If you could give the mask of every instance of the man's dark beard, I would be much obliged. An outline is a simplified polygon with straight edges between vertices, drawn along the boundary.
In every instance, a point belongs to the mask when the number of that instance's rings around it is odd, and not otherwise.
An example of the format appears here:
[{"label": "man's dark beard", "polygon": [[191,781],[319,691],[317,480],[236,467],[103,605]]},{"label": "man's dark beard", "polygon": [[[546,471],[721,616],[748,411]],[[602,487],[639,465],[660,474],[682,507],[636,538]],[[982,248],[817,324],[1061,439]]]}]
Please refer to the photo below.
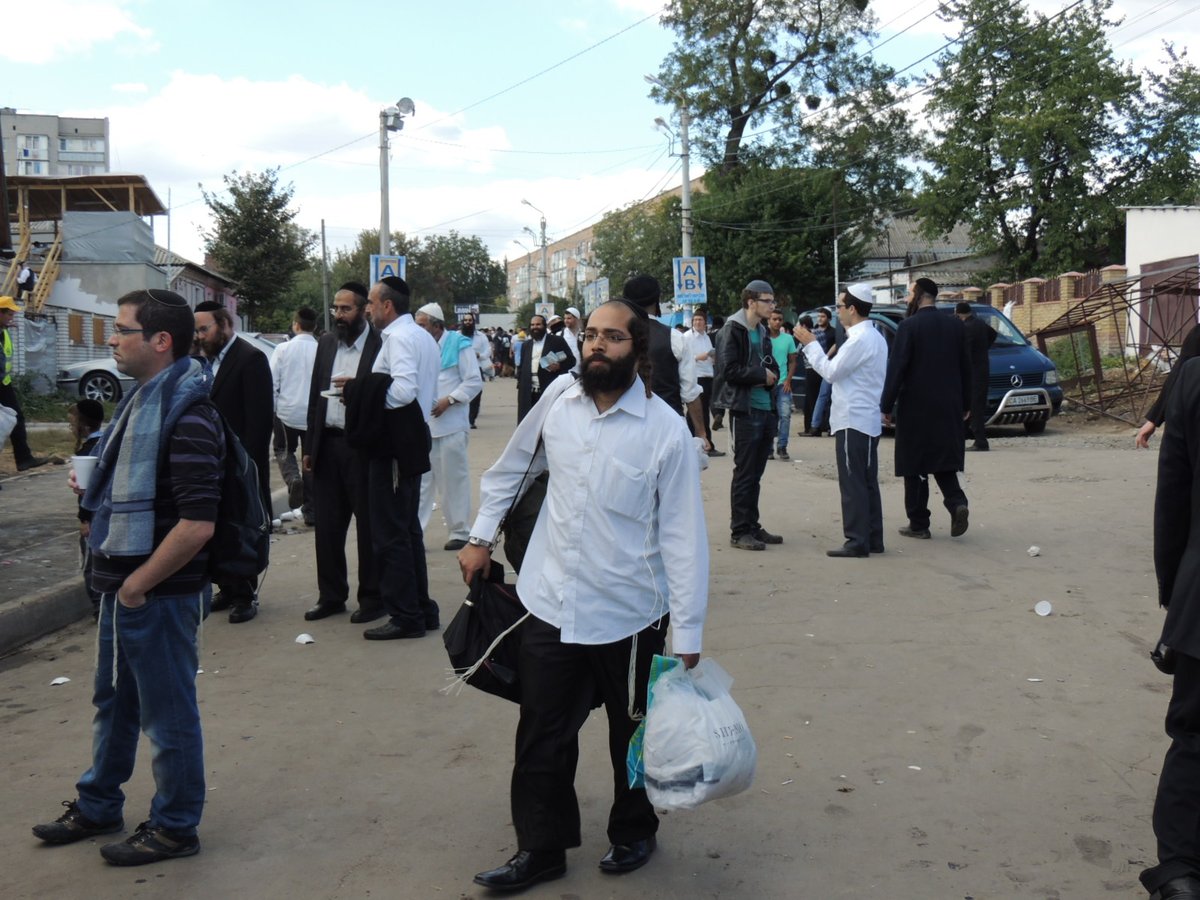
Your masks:
[{"label": "man's dark beard", "polygon": [[533,340],[542,340],[545,336],[546,332],[544,327],[535,327],[531,326],[530,333]]},{"label": "man's dark beard", "polygon": [[463,324],[461,327],[461,334],[468,337],[473,337],[475,333],[475,324]]},{"label": "man's dark beard", "polygon": [[366,325],[365,320],[360,317],[351,322],[339,319],[335,323],[335,329],[338,339],[347,346],[351,346],[364,329]]},{"label": "man's dark beard", "polygon": [[[613,360],[599,353],[593,353],[584,360],[580,381],[582,389],[587,396],[592,397],[599,393],[606,393],[626,390],[633,382],[638,359],[632,354]],[[592,366],[591,362],[596,359],[602,359],[608,362],[608,366]]]}]

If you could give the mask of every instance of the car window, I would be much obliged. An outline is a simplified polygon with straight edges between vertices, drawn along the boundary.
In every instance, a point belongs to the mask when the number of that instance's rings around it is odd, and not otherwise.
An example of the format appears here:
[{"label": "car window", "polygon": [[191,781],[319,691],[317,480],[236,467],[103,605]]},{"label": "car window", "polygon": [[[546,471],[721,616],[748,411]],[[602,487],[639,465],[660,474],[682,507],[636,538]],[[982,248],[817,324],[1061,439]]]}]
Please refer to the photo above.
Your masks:
[{"label": "car window", "polygon": [[997,333],[997,338],[993,346],[1027,346],[1029,342],[1013,323],[998,311],[990,308],[984,309],[976,307],[976,314],[990,325]]}]

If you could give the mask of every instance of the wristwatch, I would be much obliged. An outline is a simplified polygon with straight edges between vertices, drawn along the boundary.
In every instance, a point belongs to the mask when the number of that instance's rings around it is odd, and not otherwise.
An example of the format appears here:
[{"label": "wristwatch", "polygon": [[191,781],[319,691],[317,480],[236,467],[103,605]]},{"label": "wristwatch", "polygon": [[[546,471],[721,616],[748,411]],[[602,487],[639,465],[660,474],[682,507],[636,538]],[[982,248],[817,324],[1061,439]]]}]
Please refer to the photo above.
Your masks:
[{"label": "wristwatch", "polygon": [[454,396],[450,395],[447,397],[448,405],[455,405],[458,401]]},{"label": "wristwatch", "polygon": [[467,544],[472,546],[483,547],[490,551],[495,548],[495,543],[479,537],[474,536],[470,536],[467,541]]}]

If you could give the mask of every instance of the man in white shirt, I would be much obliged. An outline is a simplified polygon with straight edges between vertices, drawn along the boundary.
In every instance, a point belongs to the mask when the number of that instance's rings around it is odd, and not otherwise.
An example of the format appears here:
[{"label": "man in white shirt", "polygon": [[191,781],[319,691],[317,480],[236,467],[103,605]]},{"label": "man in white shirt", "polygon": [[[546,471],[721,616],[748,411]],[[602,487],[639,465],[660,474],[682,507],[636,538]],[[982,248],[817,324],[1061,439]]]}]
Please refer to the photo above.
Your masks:
[{"label": "man in white shirt", "polygon": [[581,316],[578,309],[574,307],[567,307],[563,317],[564,327],[562,336],[569,346],[576,358],[576,362],[571,371],[575,374],[580,372],[582,355],[580,348],[580,339]]},{"label": "man in white shirt", "polygon": [[[688,351],[694,361],[696,381],[701,390],[701,416],[704,426],[704,436],[710,448],[707,453],[712,457],[725,456],[724,452],[716,450],[712,440],[710,421],[714,371],[715,349],[708,332],[707,313],[703,310],[697,309],[692,316],[692,329],[687,333]],[[695,435],[695,428],[689,416],[689,426]]]},{"label": "man in white shirt", "polygon": [[798,324],[792,334],[803,345],[806,362],[832,385],[830,427],[835,436],[845,544],[826,553],[831,557],[866,557],[871,553],[884,553],[881,499],[878,483],[878,445],[882,422],[879,408],[887,367],[888,350],[886,342],[869,318],[873,302],[870,284],[850,284],[837,305],[837,316],[846,332],[835,357],[829,359],[812,331]]},{"label": "man in white shirt", "polygon": [[273,396],[275,415],[283,427],[284,445],[275,445],[275,457],[282,477],[288,488],[289,509],[302,508],[305,524],[313,525],[311,473],[301,474],[296,455],[298,445],[302,448],[307,422],[310,386],[318,344],[314,335],[317,317],[315,310],[305,307],[296,312],[292,325],[293,338],[275,348],[270,361],[273,384]]},{"label": "man in white shirt", "polygon": [[[476,356],[478,367],[483,378],[489,381],[493,379],[495,371],[492,358],[492,342],[490,336],[484,331],[478,331],[475,316],[471,313],[465,313],[460,320],[460,335],[470,339],[472,348]],[[481,405],[482,390],[470,401],[468,418],[470,429],[475,429],[477,419]]]},{"label": "man in white shirt", "polygon": [[607,707],[614,794],[607,833],[612,847],[599,865],[605,873],[620,874],[642,866],[654,850],[658,821],[643,789],[629,789],[625,761],[628,744],[643,711],[649,661],[665,647],[665,630],[670,618],[673,650],[689,668],[698,662],[707,603],[708,548],[697,455],[680,415],[652,393],[636,374],[648,357],[649,319],[640,308],[619,299],[602,305],[591,315],[583,340],[581,379],[558,379],[518,427],[501,457],[482,477],[480,511],[459,561],[466,582],[486,571],[499,524],[527,477],[550,471],[549,486],[517,584],[530,617],[522,626],[519,674],[522,694],[511,798],[518,851],[504,866],[476,875],[475,883],[497,890],[515,890],[565,874],[565,849],[581,845],[580,818],[574,787],[579,731],[597,698]]},{"label": "man in white shirt", "polygon": [[429,423],[432,442],[430,457],[431,470],[422,476],[419,506],[419,517],[422,531],[428,531],[435,493],[438,497],[448,531],[448,539],[443,550],[456,551],[465,546],[469,533],[471,492],[468,453],[468,406],[482,389],[482,380],[475,350],[468,336],[446,329],[444,315],[438,303],[430,303],[420,307],[415,316],[416,323],[427,330],[438,343],[441,355],[435,402]]},{"label": "man in white shirt", "polygon": [[[367,471],[370,490],[369,512],[383,605],[390,617],[385,624],[364,631],[367,640],[386,640],[423,637],[427,631],[440,627],[438,606],[429,596],[423,534],[418,515],[421,475],[428,470],[427,455],[423,462],[386,456],[371,458]],[[410,311],[410,292],[403,278],[389,276],[374,284],[369,293],[368,307],[371,324],[382,329],[383,342],[371,372],[389,375],[384,409],[391,411],[415,405],[425,428],[433,411],[439,368],[440,350],[431,335],[415,323]]]}]

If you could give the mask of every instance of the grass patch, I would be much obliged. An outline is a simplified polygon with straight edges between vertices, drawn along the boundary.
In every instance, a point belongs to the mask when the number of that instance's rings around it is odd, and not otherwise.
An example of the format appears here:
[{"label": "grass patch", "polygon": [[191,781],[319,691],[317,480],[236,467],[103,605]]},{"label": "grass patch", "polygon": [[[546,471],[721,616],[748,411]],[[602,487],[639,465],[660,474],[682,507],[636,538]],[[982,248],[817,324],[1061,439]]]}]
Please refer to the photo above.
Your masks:
[{"label": "grass patch", "polygon": [[[71,406],[78,401],[78,397],[59,390],[49,394],[40,393],[33,389],[33,379],[27,375],[14,376],[13,385],[27,422],[60,423],[66,426],[68,421],[67,414]],[[105,421],[111,419],[116,403],[103,403],[105,411]]]}]

